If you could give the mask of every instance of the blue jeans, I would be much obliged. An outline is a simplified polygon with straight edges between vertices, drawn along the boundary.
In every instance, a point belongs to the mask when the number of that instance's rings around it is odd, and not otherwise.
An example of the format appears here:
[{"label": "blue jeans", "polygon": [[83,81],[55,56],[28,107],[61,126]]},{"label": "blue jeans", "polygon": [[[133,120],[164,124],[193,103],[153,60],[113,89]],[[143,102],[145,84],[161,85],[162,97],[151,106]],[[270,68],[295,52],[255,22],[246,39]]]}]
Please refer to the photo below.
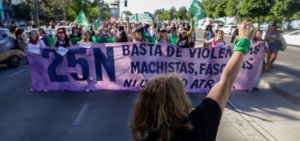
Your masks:
[{"label": "blue jeans", "polygon": [[26,64],[28,62],[25,56],[22,57],[23,64]]}]

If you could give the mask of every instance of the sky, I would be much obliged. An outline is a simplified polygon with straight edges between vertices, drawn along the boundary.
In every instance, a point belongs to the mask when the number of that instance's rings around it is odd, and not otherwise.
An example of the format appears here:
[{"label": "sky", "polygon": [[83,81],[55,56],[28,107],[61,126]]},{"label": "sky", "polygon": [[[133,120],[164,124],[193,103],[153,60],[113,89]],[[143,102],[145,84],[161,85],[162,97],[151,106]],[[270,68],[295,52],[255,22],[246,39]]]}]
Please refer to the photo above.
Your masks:
[{"label": "sky", "polygon": [[[126,0],[120,0],[120,6],[121,4],[120,11],[124,11],[128,10],[132,12],[133,14],[137,13],[141,13],[148,12],[153,14],[155,10],[159,9],[164,8],[164,10],[169,10],[173,6],[175,7],[177,11],[178,11],[180,7],[185,6],[187,9],[188,10],[193,0],[127,0],[127,7],[124,7],[124,1]],[[297,27],[299,28],[300,21],[296,21],[291,24],[295,27]],[[226,20],[227,24],[231,22],[233,22],[234,18],[232,18],[228,17]],[[104,0],[104,2],[108,3],[112,3],[115,1],[113,0]],[[217,20],[220,20],[225,21],[224,18],[221,18]],[[266,25],[262,25],[262,27],[268,26]]]}]

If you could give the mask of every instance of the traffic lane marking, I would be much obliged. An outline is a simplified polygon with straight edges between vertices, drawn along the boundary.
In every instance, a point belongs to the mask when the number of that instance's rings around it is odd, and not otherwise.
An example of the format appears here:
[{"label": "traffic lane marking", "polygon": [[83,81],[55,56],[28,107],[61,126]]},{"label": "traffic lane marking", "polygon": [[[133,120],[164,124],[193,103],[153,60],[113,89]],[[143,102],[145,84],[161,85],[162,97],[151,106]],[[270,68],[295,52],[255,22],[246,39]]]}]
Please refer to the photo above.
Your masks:
[{"label": "traffic lane marking", "polygon": [[10,75],[8,76],[10,77],[14,76],[25,71],[26,70],[21,70],[17,72]]}]

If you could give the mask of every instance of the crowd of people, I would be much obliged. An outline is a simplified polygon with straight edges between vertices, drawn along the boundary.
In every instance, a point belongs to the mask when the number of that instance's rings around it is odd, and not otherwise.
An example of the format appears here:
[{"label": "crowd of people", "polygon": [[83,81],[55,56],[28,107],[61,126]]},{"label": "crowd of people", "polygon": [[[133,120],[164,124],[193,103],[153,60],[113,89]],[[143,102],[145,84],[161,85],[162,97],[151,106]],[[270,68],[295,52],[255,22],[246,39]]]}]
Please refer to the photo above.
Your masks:
[{"label": "crowd of people", "polygon": [[[91,37],[94,36],[98,36],[104,38],[113,38],[115,42],[143,42],[148,43],[150,42],[148,37],[155,37],[155,43],[163,43],[175,45],[182,48],[194,47],[196,39],[195,26],[194,28],[195,21],[192,20],[188,23],[183,22],[167,23],[158,24],[157,19],[154,20],[153,24],[139,23],[130,23],[128,16],[126,22],[118,23],[111,23],[107,21],[103,22],[99,28],[95,29],[93,23],[88,31],[84,26],[75,24],[71,29],[71,32],[68,36],[65,28],[57,28],[56,39],[53,44],[49,45],[47,41],[44,38],[47,34],[41,27],[36,30],[31,30],[29,39],[25,39],[23,36],[23,30],[17,27],[13,21],[11,24],[10,31],[14,34],[18,43],[19,49],[23,51],[28,48],[51,48],[56,50],[60,47],[69,47],[74,44],[69,39],[76,38],[81,38],[83,39],[77,43],[87,43],[91,44],[94,43]],[[278,54],[278,43],[281,39],[280,31],[278,33],[276,23],[270,23],[269,28],[263,41],[262,36],[262,31],[258,30],[251,44],[259,44],[263,47],[265,52],[263,58],[261,66],[261,73],[258,77],[258,80],[265,71],[265,66],[268,73],[271,70]],[[221,30],[217,30],[214,34],[212,21],[209,21],[209,25],[206,25],[206,30],[203,37],[206,41],[204,42],[203,47],[227,47],[231,48],[224,39],[224,32]],[[232,48],[235,48],[235,42],[239,37],[238,29],[233,33],[231,42],[233,43]],[[173,37],[177,38],[176,43],[172,42],[168,37]],[[55,28],[54,22],[51,21],[48,27]],[[258,81],[252,90],[258,90]],[[28,62],[24,56],[23,59],[23,64],[28,64]]]}]

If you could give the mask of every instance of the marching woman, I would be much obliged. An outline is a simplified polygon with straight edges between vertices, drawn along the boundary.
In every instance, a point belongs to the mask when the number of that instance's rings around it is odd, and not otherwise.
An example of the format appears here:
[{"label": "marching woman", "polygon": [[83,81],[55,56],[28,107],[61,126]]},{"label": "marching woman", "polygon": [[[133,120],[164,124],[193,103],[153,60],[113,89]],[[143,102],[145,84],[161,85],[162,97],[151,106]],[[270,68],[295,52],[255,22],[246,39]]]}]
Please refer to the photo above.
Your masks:
[{"label": "marching woman", "polygon": [[193,19],[189,20],[191,21],[191,26],[190,30],[189,34],[190,33],[188,37],[187,34],[187,29],[183,27],[180,32],[178,38],[176,42],[176,45],[181,48],[186,48],[191,47],[191,42],[194,30],[194,25],[195,23]]},{"label": "marching woman", "polygon": [[244,60],[244,56],[248,53],[255,31],[254,27],[252,27],[252,24],[245,21],[239,27],[241,37],[236,41],[237,45],[221,76],[219,81],[214,86],[204,100],[199,101],[199,105],[194,109],[191,100],[186,93],[185,86],[181,78],[173,74],[166,75],[150,79],[143,87],[136,101],[130,117],[130,124],[132,132],[133,140],[138,141],[215,141],[220,123],[221,118],[230,94],[232,88],[237,78]]},{"label": "marching woman", "polygon": [[204,37],[206,40],[207,41],[211,40],[214,36],[214,34],[212,30],[211,26],[207,26],[206,29],[206,31],[204,33]]},{"label": "marching woman", "polygon": [[[226,46],[226,42],[224,40],[224,32],[222,30],[218,30],[217,33],[217,38],[214,38],[206,42],[207,43],[213,46],[214,47],[225,47]],[[230,47],[229,44],[227,47],[231,48]]]},{"label": "marching woman", "polygon": [[156,38],[156,43],[164,43],[171,44],[175,45],[170,41],[172,40],[168,39],[167,29],[163,28],[160,29],[160,34],[158,34],[157,24],[156,23],[156,18],[154,21],[155,34]]},{"label": "marching woman", "polygon": [[91,39],[92,33],[90,31],[86,31],[83,35],[83,39],[79,42],[77,43],[87,43],[92,44],[93,43],[92,38]]},{"label": "marching woman", "polygon": [[39,39],[43,41],[47,48],[50,48],[48,43],[47,42],[44,38],[44,36],[48,36],[45,31],[41,28],[38,28],[38,31]]},{"label": "marching woman", "polygon": [[56,34],[57,37],[56,41],[53,43],[51,48],[57,50],[58,48],[59,47],[63,47],[65,48],[69,47],[73,45],[72,43],[67,36],[66,32],[64,30],[60,29],[59,31],[58,29],[57,36]]},{"label": "marching woman", "polygon": [[[26,41],[22,35],[22,33],[23,33],[21,29],[17,28],[15,32],[15,36],[18,43],[18,45],[19,49],[23,51],[24,53],[24,51],[27,47]],[[28,62],[25,56],[22,57],[23,65],[29,64],[28,63]]]},{"label": "marching woman", "polygon": [[74,27],[72,28],[72,32],[69,36],[69,38],[73,38],[80,37],[83,35],[80,33],[78,33],[78,28]]},{"label": "marching woman", "polygon": [[30,38],[27,42],[27,47],[24,49],[33,48],[37,48],[42,49],[46,47],[43,41],[40,40],[36,30],[31,30],[30,34]]},{"label": "marching woman", "polygon": [[267,68],[268,66],[267,72],[269,72],[271,67],[273,70],[273,64],[275,61],[277,57],[278,53],[278,41],[281,41],[281,35],[280,35],[281,33],[277,31],[277,27],[276,23],[272,23],[274,22],[270,23],[269,28],[269,29],[266,33],[265,38],[268,43],[270,52],[267,55]]},{"label": "marching woman", "polygon": [[143,30],[145,29],[141,28],[137,28],[134,33],[131,31],[129,23],[129,17],[127,17],[126,16],[127,26],[129,33],[131,36],[133,40],[133,42],[142,42],[149,43],[149,40],[145,38],[144,38],[143,34]]},{"label": "marching woman", "polygon": [[255,84],[253,88],[253,90],[260,90],[257,88],[259,84],[260,78],[264,73],[265,65],[265,56],[267,55],[264,55],[269,53],[269,47],[267,42],[263,40],[262,39],[262,32],[263,34],[262,30],[257,30],[257,31],[252,42],[252,44],[257,44],[261,45],[262,48],[263,46],[264,50],[262,61],[260,65],[260,67],[261,73],[258,74],[256,83]]},{"label": "marching woman", "polygon": [[128,38],[126,32],[122,30],[121,32],[120,30],[119,36],[113,36],[114,40],[117,42],[130,42],[131,38]]}]

